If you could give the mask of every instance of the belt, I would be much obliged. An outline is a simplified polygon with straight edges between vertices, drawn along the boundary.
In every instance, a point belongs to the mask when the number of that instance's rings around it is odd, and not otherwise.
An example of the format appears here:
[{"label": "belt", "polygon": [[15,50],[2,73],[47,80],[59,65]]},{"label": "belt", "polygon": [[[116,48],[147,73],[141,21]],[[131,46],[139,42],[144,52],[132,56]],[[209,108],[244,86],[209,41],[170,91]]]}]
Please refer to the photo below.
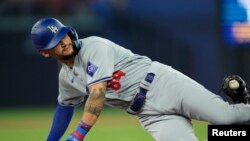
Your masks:
[{"label": "belt", "polygon": [[139,92],[136,94],[127,110],[127,111],[129,114],[133,114],[133,115],[137,114],[141,112],[142,108],[144,105],[146,100],[146,96],[149,89],[151,83],[153,82],[155,74],[153,73],[147,73],[147,74],[144,80],[142,81],[141,82],[139,88]]}]

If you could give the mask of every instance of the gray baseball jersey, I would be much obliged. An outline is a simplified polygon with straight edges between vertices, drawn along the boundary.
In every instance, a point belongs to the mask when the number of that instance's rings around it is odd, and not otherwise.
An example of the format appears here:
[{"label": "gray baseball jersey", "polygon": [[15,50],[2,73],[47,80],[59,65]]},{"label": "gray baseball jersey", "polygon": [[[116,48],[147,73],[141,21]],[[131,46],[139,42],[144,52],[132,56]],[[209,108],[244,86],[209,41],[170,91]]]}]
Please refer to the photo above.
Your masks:
[{"label": "gray baseball jersey", "polygon": [[143,127],[153,136],[156,141],[185,141],[197,141],[191,123],[191,119],[195,119],[207,121],[214,124],[229,124],[241,122],[246,122],[250,120],[250,105],[240,104],[231,105],[223,100],[220,96],[214,94],[192,79],[169,66],[155,61],[151,61],[148,57],[134,54],[129,50],[122,47],[108,40],[97,37],[91,37],[80,40],[82,47],[75,59],[74,65],[72,69],[68,68],[67,66],[63,65],[59,75],[59,93],[58,100],[61,105],[76,105],[80,103],[84,100],[84,96],[88,94],[88,90],[89,86],[102,81],[108,81],[108,86],[106,96],[106,104],[116,107],[126,109],[129,103],[138,91],[140,85],[145,78],[147,73],[151,73],[155,74],[154,79],[148,88],[146,102],[141,113],[137,115]]},{"label": "gray baseball jersey", "polygon": [[89,86],[102,81],[108,81],[108,86],[106,96],[106,104],[112,106],[116,106],[120,108],[125,108],[128,106],[128,102],[132,100],[138,89],[139,84],[145,75],[152,61],[148,57],[139,55],[133,53],[129,50],[122,47],[108,40],[98,37],[88,37],[80,40],[81,44],[81,48],[78,54],[75,58],[75,61],[72,69],[71,69],[65,65],[62,66],[59,76],[59,95],[58,100],[60,104],[65,105],[76,105],[80,103],[84,100],[83,97],[88,94],[88,90]]}]

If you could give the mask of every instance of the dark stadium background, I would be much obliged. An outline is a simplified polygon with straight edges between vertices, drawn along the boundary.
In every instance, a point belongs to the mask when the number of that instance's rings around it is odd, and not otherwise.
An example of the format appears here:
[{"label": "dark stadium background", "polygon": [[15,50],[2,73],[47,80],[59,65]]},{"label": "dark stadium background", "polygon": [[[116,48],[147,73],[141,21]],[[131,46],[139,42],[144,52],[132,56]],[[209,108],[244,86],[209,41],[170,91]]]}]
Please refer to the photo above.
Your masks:
[{"label": "dark stadium background", "polygon": [[231,48],[224,44],[221,39],[220,18],[220,4],[218,0],[157,0],[155,1],[149,0],[76,0],[72,1],[64,0],[4,0],[0,2],[0,36],[1,48],[0,63],[1,67],[0,72],[0,95],[0,107],[30,106],[37,105],[55,105],[58,92],[58,70],[60,66],[55,60],[42,58],[32,45],[30,38],[30,31],[33,24],[40,18],[49,16],[57,18],[66,24],[72,26],[77,30],[80,37],[94,36],[101,36],[109,39],[139,54],[149,56],[151,59],[165,63],[172,66],[200,83],[216,94],[219,90],[223,79],[226,75],[235,74],[239,74],[248,82],[250,78],[249,71],[249,48]]}]

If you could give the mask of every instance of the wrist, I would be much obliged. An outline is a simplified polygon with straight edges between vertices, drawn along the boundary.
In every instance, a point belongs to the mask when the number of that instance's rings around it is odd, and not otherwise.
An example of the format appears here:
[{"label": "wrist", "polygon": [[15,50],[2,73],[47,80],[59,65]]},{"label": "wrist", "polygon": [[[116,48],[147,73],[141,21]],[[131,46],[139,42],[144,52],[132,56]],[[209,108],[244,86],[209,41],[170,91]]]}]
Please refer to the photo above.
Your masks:
[{"label": "wrist", "polygon": [[88,123],[86,123],[82,121],[80,121],[79,126],[87,131],[89,131],[90,130],[92,126],[87,124]]},{"label": "wrist", "polygon": [[72,134],[81,140],[85,139],[84,138],[87,134],[91,127],[91,126],[82,121],[81,120],[76,129]]}]

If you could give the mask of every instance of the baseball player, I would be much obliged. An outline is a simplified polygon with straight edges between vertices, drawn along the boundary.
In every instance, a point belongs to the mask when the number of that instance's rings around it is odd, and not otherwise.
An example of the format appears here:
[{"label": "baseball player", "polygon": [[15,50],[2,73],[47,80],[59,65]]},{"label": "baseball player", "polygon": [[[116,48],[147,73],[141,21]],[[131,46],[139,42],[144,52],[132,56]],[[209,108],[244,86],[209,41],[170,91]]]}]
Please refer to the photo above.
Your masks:
[{"label": "baseball player", "polygon": [[[68,136],[67,141],[83,141],[85,137],[94,125],[102,111],[105,104],[114,107],[123,109],[137,117],[142,125],[152,136],[157,141],[197,141],[191,121],[193,119],[207,121],[213,124],[223,124],[244,123],[250,121],[250,106],[242,102],[231,104],[225,101],[219,96],[211,92],[198,83],[187,76],[169,66],[156,61],[153,61],[148,57],[132,53],[131,51],[120,46],[109,40],[99,37],[94,36],[81,39],[78,39],[77,32],[71,27],[63,25],[60,21],[54,18],[49,17],[41,19],[34,24],[31,31],[31,38],[35,47],[39,50],[40,54],[45,57],[53,57],[63,64],[59,74],[59,85],[58,106],[56,109],[51,129],[48,136],[47,141],[57,141],[61,138],[68,126],[71,120],[75,106],[84,103],[84,109],[79,124],[72,133]],[[242,83],[229,84],[232,81],[227,80],[224,89],[233,87],[235,89],[241,87]]]}]

